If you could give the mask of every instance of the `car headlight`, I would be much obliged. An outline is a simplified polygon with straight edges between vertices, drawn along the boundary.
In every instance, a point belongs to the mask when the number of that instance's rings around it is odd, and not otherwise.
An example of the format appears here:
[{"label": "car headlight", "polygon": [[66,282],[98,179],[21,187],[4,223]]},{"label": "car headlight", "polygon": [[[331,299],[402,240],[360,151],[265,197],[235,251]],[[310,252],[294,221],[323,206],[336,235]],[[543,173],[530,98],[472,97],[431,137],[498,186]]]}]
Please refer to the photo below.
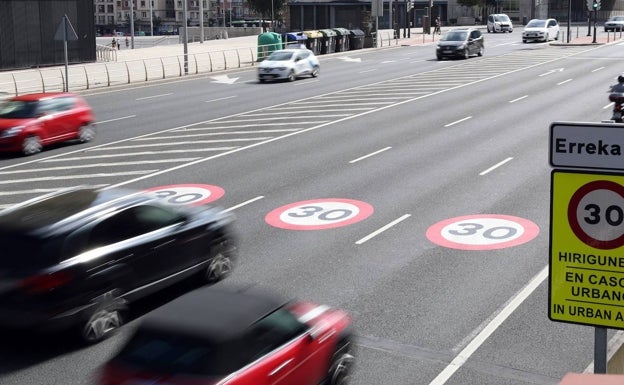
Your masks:
[{"label": "car headlight", "polygon": [[3,131],[0,133],[0,137],[6,138],[7,137],[12,137],[17,135],[22,131],[24,127],[22,126],[17,126],[13,127]]},{"label": "car headlight", "polygon": [[277,70],[282,71],[286,70],[288,68],[284,67],[276,67]]},{"label": "car headlight", "polygon": [[456,48],[460,50],[465,48],[465,44],[461,44],[463,45],[460,45]]}]

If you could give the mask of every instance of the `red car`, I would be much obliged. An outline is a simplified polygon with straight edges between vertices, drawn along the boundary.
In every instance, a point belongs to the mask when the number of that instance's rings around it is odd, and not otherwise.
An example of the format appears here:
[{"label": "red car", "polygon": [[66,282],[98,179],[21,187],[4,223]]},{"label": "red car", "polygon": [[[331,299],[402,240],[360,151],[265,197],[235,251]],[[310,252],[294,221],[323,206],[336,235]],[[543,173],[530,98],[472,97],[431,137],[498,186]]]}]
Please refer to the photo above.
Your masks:
[{"label": "red car", "polygon": [[146,316],[136,331],[121,349],[100,371],[98,381],[102,385],[142,384],[193,385],[267,385],[271,384],[290,385],[343,385],[348,383],[354,359],[350,317],[343,311],[307,302],[286,302],[272,295],[249,290],[239,291],[207,287],[184,295]]},{"label": "red car", "polygon": [[34,154],[41,151],[43,146],[69,140],[77,140],[82,143],[91,141],[95,136],[94,115],[90,107],[82,97],[76,94],[60,92],[56,93],[44,93],[20,95],[7,99],[0,104],[0,152],[20,152],[26,155]]}]

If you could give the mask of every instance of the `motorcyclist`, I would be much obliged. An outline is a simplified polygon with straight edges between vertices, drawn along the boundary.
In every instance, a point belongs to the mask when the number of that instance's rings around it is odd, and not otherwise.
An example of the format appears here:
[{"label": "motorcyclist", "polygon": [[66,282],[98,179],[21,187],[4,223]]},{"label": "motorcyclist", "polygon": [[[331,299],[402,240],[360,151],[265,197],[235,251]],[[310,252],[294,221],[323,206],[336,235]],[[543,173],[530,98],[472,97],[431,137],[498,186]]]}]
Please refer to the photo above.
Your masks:
[{"label": "motorcyclist", "polygon": [[611,93],[615,93],[624,94],[624,74],[620,74],[617,79],[618,83],[612,86],[611,87],[610,91]]}]

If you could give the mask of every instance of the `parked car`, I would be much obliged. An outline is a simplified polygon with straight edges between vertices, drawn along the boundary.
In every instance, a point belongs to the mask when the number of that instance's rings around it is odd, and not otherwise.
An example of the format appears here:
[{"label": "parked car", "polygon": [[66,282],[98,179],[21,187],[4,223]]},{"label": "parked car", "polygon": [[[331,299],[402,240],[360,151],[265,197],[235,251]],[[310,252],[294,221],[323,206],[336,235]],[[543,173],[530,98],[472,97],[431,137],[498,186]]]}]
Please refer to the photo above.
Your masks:
[{"label": "parked car", "polygon": [[554,19],[532,19],[526,25],[522,34],[522,40],[524,44],[530,41],[540,41],[547,42],[553,39],[558,41],[560,30],[558,22]]},{"label": "parked car", "polygon": [[444,58],[458,57],[467,59],[472,55],[482,56],[484,52],[484,43],[483,36],[480,30],[475,28],[455,28],[444,33],[438,42],[436,49],[437,60],[441,60]]},{"label": "parked car", "polygon": [[604,25],[604,30],[605,32],[614,31],[623,31],[624,29],[624,16],[613,16],[607,20]]},{"label": "parked car", "polygon": [[273,80],[286,79],[293,82],[296,78],[307,75],[314,77],[319,76],[320,64],[318,59],[311,50],[305,49],[285,49],[272,52],[269,56],[258,65],[258,78],[261,83],[267,80]]},{"label": "parked car", "polygon": [[76,140],[82,143],[91,141],[95,136],[95,119],[91,108],[83,98],[77,94],[57,92],[59,93],[46,93],[26,94],[12,97],[0,102],[0,152],[22,152],[25,156],[40,152],[45,145],[71,140]]},{"label": "parked car", "polygon": [[155,193],[130,191],[122,189],[97,189],[86,187],[78,187],[49,194],[0,211],[0,243],[3,247],[0,262],[0,327],[41,331],[75,330],[85,342],[96,342],[106,337],[123,323],[123,313],[130,302],[194,275],[199,281],[211,283],[226,277],[232,269],[236,248],[231,228],[232,218],[211,206],[168,206]]},{"label": "parked car", "polygon": [[495,32],[493,33],[500,32],[513,32],[513,24],[510,18],[505,14],[492,14],[488,16],[487,23],[487,32]]},{"label": "parked car", "polygon": [[347,385],[354,360],[354,349],[350,318],[344,311],[308,302],[287,302],[271,293],[263,292],[256,289],[236,290],[225,288],[208,287],[199,289],[178,298],[144,317],[132,336],[128,339],[119,352],[102,367],[98,376],[99,385],[143,384],[194,385],[232,385],[255,384],[305,385]]}]

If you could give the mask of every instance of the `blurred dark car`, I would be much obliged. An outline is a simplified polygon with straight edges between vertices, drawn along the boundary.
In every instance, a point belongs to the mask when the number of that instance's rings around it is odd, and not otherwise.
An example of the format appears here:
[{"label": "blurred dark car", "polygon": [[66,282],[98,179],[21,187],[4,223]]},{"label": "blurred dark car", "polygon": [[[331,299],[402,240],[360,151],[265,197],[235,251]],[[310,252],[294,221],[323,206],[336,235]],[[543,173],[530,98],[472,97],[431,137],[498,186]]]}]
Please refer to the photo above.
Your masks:
[{"label": "blurred dark car", "polygon": [[444,58],[462,58],[467,59],[472,55],[482,56],[484,52],[484,44],[482,32],[475,28],[455,28],[448,31],[440,38],[436,47],[436,52],[437,60],[441,60]]},{"label": "blurred dark car", "polygon": [[82,143],[91,141],[95,136],[95,119],[91,108],[83,98],[77,94],[57,92],[59,93],[41,93],[20,95],[9,98],[0,103],[0,152],[20,152],[27,156],[40,152],[45,145],[72,140],[76,140]]},{"label": "blurred dark car", "polygon": [[307,302],[287,302],[268,293],[250,289],[238,291],[222,288],[206,287],[187,294],[148,314],[119,352],[99,372],[99,385],[144,384],[191,385],[241,385],[245,384],[264,385],[272,384],[289,385],[344,385],[348,383],[354,360],[350,317],[343,311]]},{"label": "blurred dark car", "polygon": [[80,187],[50,194],[0,211],[0,246],[2,253],[0,260],[0,328],[52,331],[66,329],[78,331],[77,335],[87,342],[97,342],[122,325],[122,315],[128,303],[191,276],[208,283],[217,281],[230,274],[235,256],[235,243],[230,229],[232,218],[213,207],[175,207],[164,205],[154,194],[116,189],[97,190],[92,188]]}]

